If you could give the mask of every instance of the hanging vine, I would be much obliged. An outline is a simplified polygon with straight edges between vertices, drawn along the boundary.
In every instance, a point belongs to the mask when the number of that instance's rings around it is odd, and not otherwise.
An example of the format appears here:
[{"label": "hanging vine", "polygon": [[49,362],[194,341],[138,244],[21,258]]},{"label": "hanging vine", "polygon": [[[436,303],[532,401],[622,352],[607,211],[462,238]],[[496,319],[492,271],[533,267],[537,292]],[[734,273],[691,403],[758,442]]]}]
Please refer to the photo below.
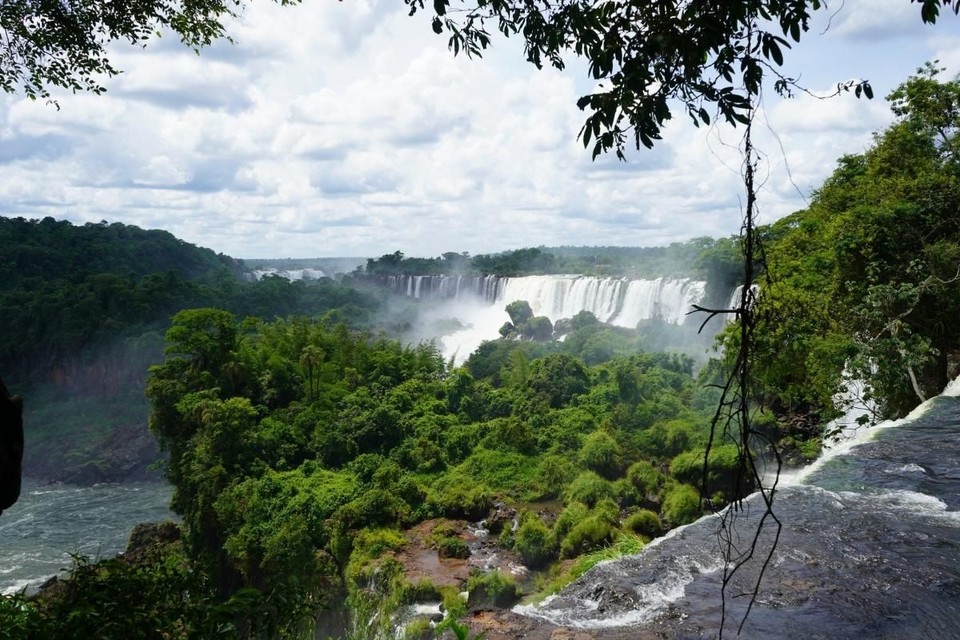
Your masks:
[{"label": "hanging vine", "polygon": [[[753,412],[757,410],[754,400],[751,366],[759,311],[756,304],[759,291],[757,285],[758,273],[764,262],[763,249],[760,236],[757,232],[757,196],[756,173],[760,157],[753,144],[752,131],[760,94],[759,84],[746,89],[752,103],[747,113],[741,150],[745,205],[740,234],[744,273],[737,303],[732,309],[712,309],[696,306],[694,310],[708,314],[700,328],[717,315],[734,314],[738,324],[738,332],[729,372],[720,387],[720,398],[710,425],[710,431],[703,463],[701,497],[709,502],[708,487],[710,451],[719,442],[734,442],[738,450],[737,499],[727,508],[719,511],[716,534],[723,560],[723,572],[721,594],[721,620],[718,635],[722,639],[728,615],[728,600],[734,577],[752,563],[759,560],[760,566],[749,592],[737,596],[748,595],[749,601],[738,625],[739,634],[757,598],[763,577],[779,541],[782,525],[774,510],[774,498],[783,462],[775,444],[768,434],[753,428]],[[745,497],[755,487],[762,512],[745,546],[738,543],[742,539],[737,526],[741,516],[753,508]],[[757,456],[758,449],[770,451],[774,465],[773,482],[764,487],[764,474]],[[746,33],[747,50],[751,51],[755,45],[752,23]],[[768,531],[773,539],[766,548],[760,543]],[[747,57],[744,68],[749,68],[751,59]]]}]

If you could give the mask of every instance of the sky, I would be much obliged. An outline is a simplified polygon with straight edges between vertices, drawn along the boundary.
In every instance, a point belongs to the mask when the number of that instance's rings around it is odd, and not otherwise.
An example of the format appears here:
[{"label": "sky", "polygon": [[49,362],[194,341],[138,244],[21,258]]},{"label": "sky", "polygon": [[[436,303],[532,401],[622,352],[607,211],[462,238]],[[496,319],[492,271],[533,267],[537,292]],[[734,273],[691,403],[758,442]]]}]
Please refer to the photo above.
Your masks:
[{"label": "sky", "polygon": [[[694,128],[686,114],[677,113],[654,150],[630,151],[626,163],[607,156],[594,161],[576,138],[584,118],[575,101],[593,88],[582,63],[573,59],[565,71],[539,70],[524,61],[520,41],[499,39],[481,60],[453,56],[424,13],[410,18],[399,0],[310,1],[289,7],[256,0],[227,29],[237,43],[219,43],[197,55],[165,36],[143,48],[117,46],[112,60],[124,73],[107,81],[105,95],[57,94],[59,108],[15,94],[0,97],[0,215],[66,219],[78,224],[104,220],[167,230],[186,241],[240,258],[377,256],[399,250],[410,256],[434,257],[448,251],[482,254],[533,246],[581,245],[656,246],[700,236],[722,237],[739,231],[744,201],[738,148],[743,131],[722,126]],[[786,69],[815,94],[826,95],[847,79],[869,79],[877,97],[869,102],[848,94],[826,100],[803,94],[785,101],[768,90],[754,138],[761,153],[760,222],[770,222],[802,208],[842,154],[862,152],[893,117],[882,98],[926,61],[939,59],[949,79],[960,73],[960,19],[948,11],[935,26],[921,24],[918,5],[904,0],[832,0],[800,44],[786,54]]]}]

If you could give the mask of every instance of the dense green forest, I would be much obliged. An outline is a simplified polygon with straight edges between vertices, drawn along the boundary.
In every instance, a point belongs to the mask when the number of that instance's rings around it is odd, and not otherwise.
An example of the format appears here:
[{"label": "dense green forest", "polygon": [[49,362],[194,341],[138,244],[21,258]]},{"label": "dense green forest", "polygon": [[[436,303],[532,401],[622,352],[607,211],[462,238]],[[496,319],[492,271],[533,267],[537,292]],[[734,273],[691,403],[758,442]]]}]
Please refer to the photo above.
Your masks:
[{"label": "dense green forest", "polygon": [[269,318],[301,314],[333,316],[354,326],[370,326],[383,298],[324,279],[310,284],[269,277],[257,282],[243,282],[241,262],[180,240],[167,232],[114,223],[76,225],[51,218],[36,220],[0,217],[0,303],[5,311],[0,318],[0,366],[5,382],[28,400],[25,406],[28,444],[25,454],[26,473],[43,478],[89,482],[120,478],[131,472],[141,473],[145,457],[156,456],[146,429],[148,406],[143,394],[148,366],[162,359],[163,335],[173,314],[184,308],[215,306],[241,314]]},{"label": "dense green forest", "polygon": [[[443,599],[452,626],[465,607],[457,588],[408,579],[402,555],[417,535],[442,557],[468,554],[461,535],[465,522],[480,520],[505,504],[517,509],[516,527],[501,527],[496,544],[544,573],[534,587],[547,594],[601,558],[639,549],[656,536],[748,493],[753,486],[737,472],[742,454],[732,442],[716,442],[704,465],[705,447],[725,370],[724,352],[694,375],[693,363],[684,356],[645,352],[639,332],[606,326],[585,312],[568,321],[564,340],[534,339],[527,304],[510,304],[515,331],[484,344],[459,368],[443,360],[432,344],[405,345],[367,327],[342,323],[346,291],[338,309],[258,317],[247,309],[218,303],[176,312],[165,334],[165,358],[150,369],[147,391],[151,406],[150,426],[167,457],[165,472],[174,487],[173,509],[182,516],[182,539],[151,546],[145,556],[96,566],[80,561],[74,580],[35,600],[20,595],[0,600],[0,618],[29,637],[57,637],[68,614],[73,638],[149,620],[168,637],[250,636],[303,637],[321,613],[347,610],[364,623],[351,629],[354,637],[386,636],[394,607],[422,599]],[[939,82],[928,65],[889,96],[898,119],[861,155],[845,156],[806,208],[760,230],[765,241],[757,306],[758,340],[751,364],[753,391],[762,408],[753,424],[799,460],[817,455],[824,421],[836,413],[832,397],[842,386],[844,371],[865,381],[883,415],[899,415],[936,392],[955,374],[960,333],[960,159],[956,134],[960,121],[960,82]],[[471,575],[468,590],[482,589],[512,603],[521,589],[507,574]],[[704,263],[728,264],[735,240],[699,244]],[[502,256],[530,261],[519,273],[564,260],[537,248]],[[367,263],[367,272],[388,267],[426,273],[398,252]],[[437,260],[464,265],[469,256],[446,254]],[[720,338],[726,348],[737,344],[733,328]],[[194,283],[226,297],[228,288]],[[295,291],[270,281],[276,291]]]},{"label": "dense green forest", "polygon": [[868,395],[876,402],[881,417],[898,417],[941,390],[957,373],[957,356],[960,351],[960,131],[960,81],[939,82],[936,67],[928,64],[887,97],[899,119],[888,129],[875,135],[874,143],[865,153],[844,156],[826,182],[814,193],[809,206],[762,229],[767,259],[761,281],[759,342],[753,367],[759,396],[785,419],[802,420],[813,430],[836,412],[832,403],[845,365],[850,376],[868,382]]},{"label": "dense green forest", "polygon": [[[522,510],[518,529],[506,528],[499,541],[534,568],[597,551],[620,539],[636,540],[633,549],[671,527],[692,521],[702,514],[698,484],[709,417],[716,403],[716,392],[693,379],[689,358],[638,352],[636,332],[614,332],[585,316],[565,342],[540,343],[503,340],[487,343],[462,368],[450,369],[431,345],[409,346],[317,319],[243,320],[226,311],[208,308],[179,311],[167,333],[167,362],[152,368],[147,392],[153,405],[151,427],[169,456],[166,472],[175,489],[173,508],[182,515],[186,555],[222,598],[241,593],[282,594],[291,617],[325,607],[363,609],[373,596],[393,601],[444,594],[433,584],[408,585],[393,554],[407,544],[403,530],[422,521],[433,520],[434,544],[445,553],[461,553],[455,522],[484,518],[497,501],[554,504],[552,516],[544,518],[532,509]],[[709,491],[718,506],[750,489],[736,474],[737,448],[722,445],[712,451]],[[583,362],[591,338],[603,332],[626,353],[588,365]],[[31,624],[45,620],[44,600]],[[371,592],[374,574],[389,578]],[[293,618],[280,621],[285,628],[297,628]]]},{"label": "dense green forest", "polygon": [[365,266],[357,269],[356,275],[380,276],[385,275],[401,275],[493,274],[507,276],[555,274],[576,274],[602,276],[655,278],[660,277],[690,277],[714,282],[719,288],[730,290],[735,286],[742,272],[737,241],[732,238],[714,239],[704,237],[660,247],[538,247],[472,256],[466,253],[447,252],[436,258],[407,257],[400,251],[367,260]]}]

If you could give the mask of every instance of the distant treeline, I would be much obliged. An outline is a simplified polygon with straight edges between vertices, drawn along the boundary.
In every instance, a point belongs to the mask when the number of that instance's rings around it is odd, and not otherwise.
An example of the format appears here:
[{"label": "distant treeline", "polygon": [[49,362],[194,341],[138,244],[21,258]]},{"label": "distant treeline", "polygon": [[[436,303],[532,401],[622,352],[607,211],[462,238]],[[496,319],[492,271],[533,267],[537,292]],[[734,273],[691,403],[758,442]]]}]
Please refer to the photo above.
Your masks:
[{"label": "distant treeline", "polygon": [[447,252],[436,258],[407,257],[400,251],[367,260],[365,267],[357,270],[358,275],[434,275],[460,273],[512,276],[555,274],[572,274],[655,278],[660,277],[691,277],[709,280],[719,280],[732,286],[743,271],[737,238],[714,239],[705,237],[658,247],[577,247],[571,246],[526,248],[498,253],[471,256],[467,253]]},{"label": "distant treeline", "polygon": [[362,322],[365,314],[379,305],[370,293],[359,292],[328,280],[307,285],[271,277],[251,284],[241,281],[242,262],[186,242],[165,231],[144,229],[119,223],[90,223],[78,225],[48,217],[41,220],[0,217],[0,304],[5,311],[0,317],[0,369],[4,376],[25,379],[47,376],[64,361],[115,339],[139,335],[148,330],[163,330],[175,312],[190,307],[216,306],[240,314],[270,318],[301,314],[318,315],[337,308],[348,307],[340,316]]}]

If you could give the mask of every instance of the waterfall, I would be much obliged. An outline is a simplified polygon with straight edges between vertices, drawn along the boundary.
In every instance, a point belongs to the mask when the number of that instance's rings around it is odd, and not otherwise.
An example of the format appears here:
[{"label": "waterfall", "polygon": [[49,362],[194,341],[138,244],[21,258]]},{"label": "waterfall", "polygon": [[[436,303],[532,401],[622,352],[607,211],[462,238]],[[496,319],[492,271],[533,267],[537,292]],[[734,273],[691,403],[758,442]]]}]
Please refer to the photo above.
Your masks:
[{"label": "waterfall", "polygon": [[504,307],[513,301],[524,300],[530,304],[534,314],[548,317],[554,322],[562,318],[570,318],[582,311],[592,312],[600,321],[622,327],[635,328],[640,321],[658,318],[677,325],[683,324],[693,305],[700,302],[705,292],[706,282],[683,278],[635,279],[570,275],[507,277],[493,275],[481,276],[402,276],[388,276],[386,283],[388,287],[407,296],[420,299],[467,301],[482,301],[492,306]]},{"label": "waterfall", "polygon": [[306,280],[316,280],[328,277],[326,273],[319,269],[310,268],[298,269],[280,269],[272,268],[257,269],[244,274],[247,280],[256,281],[269,276],[278,276],[291,281]]}]

